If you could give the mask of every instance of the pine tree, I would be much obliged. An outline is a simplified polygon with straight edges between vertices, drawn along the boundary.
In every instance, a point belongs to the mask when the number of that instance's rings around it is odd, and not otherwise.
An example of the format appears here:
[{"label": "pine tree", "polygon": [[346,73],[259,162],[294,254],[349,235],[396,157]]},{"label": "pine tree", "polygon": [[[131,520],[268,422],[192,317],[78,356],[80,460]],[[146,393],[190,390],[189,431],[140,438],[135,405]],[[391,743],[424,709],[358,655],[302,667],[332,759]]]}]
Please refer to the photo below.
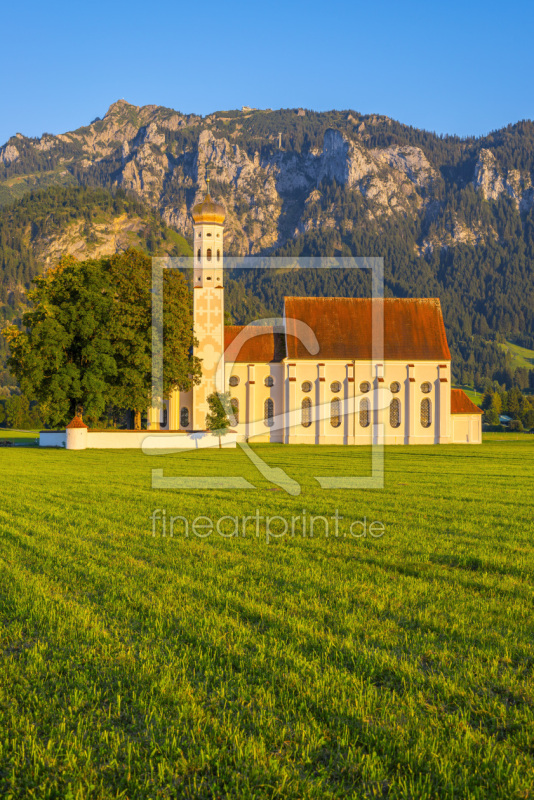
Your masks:
[{"label": "pine tree", "polygon": [[491,408],[494,392],[490,390],[488,390],[484,393],[481,404],[481,408],[485,411],[489,410]]},{"label": "pine tree", "polygon": [[522,395],[520,391],[517,387],[512,387],[508,393],[507,398],[507,403],[508,413],[512,418],[517,419],[519,418],[521,411],[521,403]]},{"label": "pine tree", "polygon": [[498,425],[500,420],[500,416],[502,408],[502,403],[500,395],[497,393],[492,393],[490,405],[487,409],[484,414],[484,421],[491,425]]}]

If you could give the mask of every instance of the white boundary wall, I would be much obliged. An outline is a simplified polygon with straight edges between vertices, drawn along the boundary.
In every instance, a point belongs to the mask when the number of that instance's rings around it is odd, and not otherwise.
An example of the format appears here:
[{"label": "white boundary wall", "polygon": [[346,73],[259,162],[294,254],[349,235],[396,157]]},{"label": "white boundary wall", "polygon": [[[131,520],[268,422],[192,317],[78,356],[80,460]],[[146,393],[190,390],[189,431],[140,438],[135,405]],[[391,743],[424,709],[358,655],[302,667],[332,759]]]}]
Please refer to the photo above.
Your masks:
[{"label": "white boundary wall", "polygon": [[41,431],[39,437],[39,447],[49,447],[64,448],[66,445],[66,431]]},{"label": "white boundary wall", "polygon": [[[219,439],[208,432],[188,433],[173,433],[141,431],[95,431],[87,430],[87,449],[142,449],[146,453],[157,452],[163,450],[181,450],[215,448],[219,448]],[[40,433],[39,442],[40,447],[66,447],[66,431],[44,431]],[[236,434],[232,432],[222,437],[221,444],[223,448],[236,447]]]},{"label": "white boundary wall", "polygon": [[[181,450],[215,448],[219,446],[219,439],[208,433],[178,433],[139,431],[93,431],[87,430],[87,449],[141,449],[147,454],[164,450]],[[452,436],[451,443],[465,443],[478,444],[482,442],[481,423],[481,415],[469,415],[451,415],[452,423]],[[66,431],[40,431],[39,447],[66,448]],[[222,438],[221,443],[223,448],[235,448],[238,435],[233,431]],[[315,444],[315,438],[292,437],[291,442]],[[386,444],[406,444],[404,436],[398,436],[394,441],[386,440]],[[344,444],[349,443],[342,437],[331,437],[331,444]],[[434,444],[434,439],[429,437],[428,440],[415,441],[418,444]],[[239,440],[246,439],[241,434]],[[261,436],[256,438],[261,442]]]}]

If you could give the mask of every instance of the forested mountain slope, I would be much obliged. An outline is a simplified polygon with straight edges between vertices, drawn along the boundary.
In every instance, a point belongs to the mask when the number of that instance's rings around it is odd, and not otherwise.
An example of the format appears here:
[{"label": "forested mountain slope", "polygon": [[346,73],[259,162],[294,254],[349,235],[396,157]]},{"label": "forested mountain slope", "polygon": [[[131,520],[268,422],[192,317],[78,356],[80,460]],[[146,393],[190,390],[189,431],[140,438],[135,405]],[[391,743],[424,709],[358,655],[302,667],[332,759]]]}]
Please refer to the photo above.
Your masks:
[{"label": "forested mountain slope", "polygon": [[[131,247],[137,247],[157,255],[190,255],[190,246],[180,234],[168,228],[154,212],[137,199],[128,197],[121,191],[113,196],[108,190],[77,187],[53,187],[25,195],[22,199],[0,209],[0,330],[6,321],[19,320],[27,304],[27,294],[32,278],[58,263],[62,255],[70,254],[79,259],[95,258]],[[13,382],[4,368],[6,349],[4,339],[0,336],[0,386],[12,386]]]}]

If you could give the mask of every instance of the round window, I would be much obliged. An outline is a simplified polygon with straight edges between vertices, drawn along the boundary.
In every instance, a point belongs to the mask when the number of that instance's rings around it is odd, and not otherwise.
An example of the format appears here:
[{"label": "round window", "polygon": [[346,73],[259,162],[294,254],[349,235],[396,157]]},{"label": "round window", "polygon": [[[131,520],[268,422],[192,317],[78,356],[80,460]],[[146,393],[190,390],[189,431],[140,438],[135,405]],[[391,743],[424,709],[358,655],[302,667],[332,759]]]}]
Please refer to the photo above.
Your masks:
[{"label": "round window", "polygon": [[429,382],[423,382],[425,383],[421,384],[421,389],[422,393],[427,394],[431,392],[431,383]]},{"label": "round window", "polygon": [[339,381],[335,381],[331,383],[330,388],[332,392],[333,393],[337,393],[341,391],[341,384]]},{"label": "round window", "polygon": [[309,381],[304,381],[302,384],[301,388],[303,392],[307,393],[311,392],[312,388],[312,383]]},{"label": "round window", "polygon": [[398,393],[400,391],[401,387],[400,383],[395,381],[391,383],[390,387],[390,391],[394,394]]},{"label": "round window", "polygon": [[240,380],[238,376],[231,376],[229,380],[229,385],[233,387],[237,386],[239,384]]},{"label": "round window", "polygon": [[267,387],[272,387],[274,384],[274,379],[272,376],[268,376],[265,378],[264,385]]},{"label": "round window", "polygon": [[370,383],[368,382],[362,382],[359,387],[361,393],[366,393],[370,391],[371,387]]}]

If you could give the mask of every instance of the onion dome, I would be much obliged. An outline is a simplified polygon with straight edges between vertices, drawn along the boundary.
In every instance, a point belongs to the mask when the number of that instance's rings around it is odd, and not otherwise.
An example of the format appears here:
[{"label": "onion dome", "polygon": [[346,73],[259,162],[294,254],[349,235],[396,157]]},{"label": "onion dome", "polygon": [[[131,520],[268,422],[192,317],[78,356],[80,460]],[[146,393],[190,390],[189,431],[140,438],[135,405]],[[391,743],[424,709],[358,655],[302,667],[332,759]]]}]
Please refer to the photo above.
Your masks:
[{"label": "onion dome", "polygon": [[195,224],[204,223],[218,224],[222,225],[224,223],[225,215],[225,210],[222,204],[213,201],[209,193],[209,182],[208,185],[208,191],[204,200],[193,207],[192,213],[193,219]]}]

